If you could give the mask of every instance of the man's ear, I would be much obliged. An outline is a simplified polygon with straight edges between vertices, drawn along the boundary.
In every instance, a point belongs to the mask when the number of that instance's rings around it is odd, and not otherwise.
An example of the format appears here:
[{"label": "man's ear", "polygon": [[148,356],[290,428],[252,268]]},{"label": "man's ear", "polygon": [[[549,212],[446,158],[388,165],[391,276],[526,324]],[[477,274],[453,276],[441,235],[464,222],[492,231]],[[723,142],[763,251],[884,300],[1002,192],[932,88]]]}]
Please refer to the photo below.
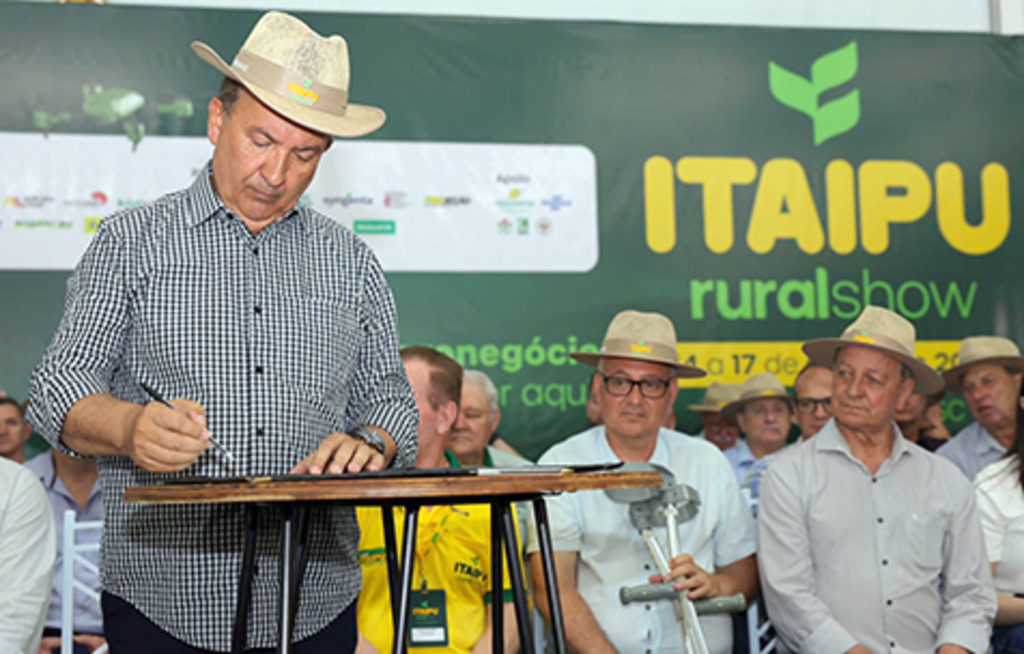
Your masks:
[{"label": "man's ear", "polygon": [[213,97],[208,104],[208,119],[207,132],[210,143],[216,146],[226,117],[226,113],[222,102],[219,97]]},{"label": "man's ear", "polygon": [[490,429],[492,434],[497,431],[501,418],[501,413],[500,408],[495,410]]},{"label": "man's ear", "polygon": [[453,429],[456,422],[459,416],[459,407],[456,402],[449,400],[443,406],[442,411],[441,409],[443,420],[438,423],[446,427],[445,431],[449,431]]}]

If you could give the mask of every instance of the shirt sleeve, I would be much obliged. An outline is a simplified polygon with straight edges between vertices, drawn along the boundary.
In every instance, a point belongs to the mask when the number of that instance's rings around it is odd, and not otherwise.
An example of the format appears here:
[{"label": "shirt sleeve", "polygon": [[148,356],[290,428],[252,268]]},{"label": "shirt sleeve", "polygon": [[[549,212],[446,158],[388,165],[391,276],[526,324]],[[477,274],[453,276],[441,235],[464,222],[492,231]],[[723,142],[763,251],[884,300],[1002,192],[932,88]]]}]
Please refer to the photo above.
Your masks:
[{"label": "shirt sleeve", "polygon": [[975,499],[970,485],[962,479],[962,490],[951,524],[944,537],[943,554],[942,614],[937,643],[959,645],[974,653],[988,651],[989,636],[996,613],[997,601]]},{"label": "shirt sleeve", "polygon": [[0,651],[13,651],[22,654],[36,654],[51,595],[51,587],[56,555],[56,537],[51,508],[43,488],[38,479],[28,470],[21,470],[13,481],[10,494],[0,506],[0,577],[3,581],[3,591],[0,595]]},{"label": "shirt sleeve", "polygon": [[803,515],[802,496],[795,468],[784,458],[769,468],[764,478],[758,522],[759,569],[767,611],[778,633],[791,650],[809,654],[841,654],[858,643],[833,616],[827,606],[816,596],[811,542]]},{"label": "shirt sleeve", "polygon": [[396,442],[397,450],[393,464],[397,468],[411,468],[415,463],[418,446],[417,431],[419,419],[414,396],[399,355],[399,336],[396,310],[392,294],[377,258],[366,248],[367,263],[364,284],[364,295],[361,310],[361,326],[365,334],[358,355],[358,370],[354,376],[346,418],[346,428],[350,430],[362,425],[378,426],[388,432]]},{"label": "shirt sleeve", "polygon": [[114,371],[122,361],[125,333],[128,324],[126,270],[126,247],[106,226],[105,220],[68,282],[64,314],[52,340],[30,382],[28,420],[35,430],[63,452],[71,453],[59,439],[67,412],[79,401],[89,395],[109,393]]}]

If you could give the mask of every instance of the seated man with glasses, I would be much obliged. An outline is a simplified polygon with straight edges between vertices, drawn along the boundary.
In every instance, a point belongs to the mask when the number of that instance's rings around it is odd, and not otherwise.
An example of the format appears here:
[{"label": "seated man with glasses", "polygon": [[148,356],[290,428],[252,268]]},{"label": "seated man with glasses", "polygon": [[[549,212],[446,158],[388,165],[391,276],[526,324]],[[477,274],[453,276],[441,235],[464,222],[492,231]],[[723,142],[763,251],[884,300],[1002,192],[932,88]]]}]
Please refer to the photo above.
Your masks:
[{"label": "seated man with glasses", "polygon": [[832,417],[832,399],[833,371],[823,366],[809,362],[798,374],[793,385],[796,409],[795,422],[801,431],[800,440],[805,441],[816,435]]},{"label": "seated man with glasses", "polygon": [[[721,451],[708,442],[661,427],[677,396],[679,378],[704,376],[704,371],[680,363],[673,323],[660,314],[623,311],[612,320],[600,352],[572,353],[575,360],[598,367],[591,382],[603,423],[554,446],[541,457],[540,464],[575,464],[617,462],[644,462],[661,465],[674,473],[676,483],[691,486],[700,494],[701,506],[695,517],[677,526],[681,554],[670,561],[671,573],[662,580],[629,514],[629,504],[613,502],[604,491],[581,491],[547,498],[558,581],[569,649],[589,653],[617,652],[682,651],[682,634],[671,601],[622,604],[619,598],[620,587],[668,581],[694,599],[743,593],[749,600],[757,591],[754,524],[729,465]],[[727,614],[699,618],[712,653],[732,652],[732,620]],[[531,534],[529,548],[538,608],[549,617],[535,534]]]}]

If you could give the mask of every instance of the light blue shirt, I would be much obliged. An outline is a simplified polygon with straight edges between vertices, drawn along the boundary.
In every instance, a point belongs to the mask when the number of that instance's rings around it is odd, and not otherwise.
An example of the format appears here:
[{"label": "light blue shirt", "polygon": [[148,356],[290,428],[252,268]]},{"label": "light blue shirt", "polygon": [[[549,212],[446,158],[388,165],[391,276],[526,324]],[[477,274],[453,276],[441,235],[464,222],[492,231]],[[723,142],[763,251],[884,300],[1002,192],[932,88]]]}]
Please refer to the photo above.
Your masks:
[{"label": "light blue shirt", "polygon": [[[50,451],[46,451],[25,463],[25,467],[32,471],[42,482],[52,509],[57,536],[57,555],[52,594],[45,626],[59,629],[61,624],[63,597],[63,572],[64,512],[69,509],[75,512],[77,522],[90,521],[104,521],[104,507],[99,485],[95,483],[85,506],[80,508],[62,481],[56,473]],[[98,602],[80,592],[76,592],[74,600],[74,633],[103,634],[102,613]],[[75,578],[95,591],[100,591],[100,581],[97,575],[84,566],[78,566],[75,571]],[[101,542],[102,530],[84,530],[78,533],[77,541],[81,544],[97,544]],[[82,553],[82,557],[99,567],[99,551]]]},{"label": "light blue shirt", "polygon": [[731,465],[738,483],[742,484],[746,480],[748,475],[756,460],[749,447],[745,439],[739,439],[735,445],[722,452]]},{"label": "light blue shirt", "polygon": [[[629,505],[612,501],[604,491],[581,491],[547,498],[554,550],[579,552],[578,589],[612,644],[619,652],[682,651],[681,630],[670,601],[622,605],[618,595],[621,587],[648,583],[649,576],[657,572],[653,560],[629,515]],[[649,463],[662,465],[674,473],[677,483],[693,487],[700,495],[701,505],[696,517],[678,526],[681,553],[689,553],[700,567],[710,572],[749,556],[757,549],[754,523],[729,464],[716,446],[681,433],[662,428]],[[595,427],[552,447],[540,459],[539,464],[605,463],[619,460],[610,447],[603,427]],[[731,615],[700,617],[711,651],[717,654],[732,652]],[[664,528],[654,530],[667,555],[667,538]],[[535,534],[531,531],[528,551],[538,551]]]},{"label": "light blue shirt", "polygon": [[937,454],[951,461],[966,475],[969,480],[973,481],[979,471],[997,460],[1006,453],[1006,449],[977,422],[973,422],[959,432],[935,452]]}]

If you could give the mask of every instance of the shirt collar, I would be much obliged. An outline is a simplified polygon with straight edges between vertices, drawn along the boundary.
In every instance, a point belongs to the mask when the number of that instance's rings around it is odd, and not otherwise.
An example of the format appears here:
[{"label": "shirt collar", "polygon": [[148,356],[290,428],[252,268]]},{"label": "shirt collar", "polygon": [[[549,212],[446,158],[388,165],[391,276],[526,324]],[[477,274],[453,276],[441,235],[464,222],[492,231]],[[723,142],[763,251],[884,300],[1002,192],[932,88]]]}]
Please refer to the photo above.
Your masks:
[{"label": "shirt collar", "polygon": [[[185,224],[190,227],[196,226],[217,215],[222,212],[224,216],[230,213],[212,184],[212,159],[207,162],[187,191],[188,200],[184,212]],[[301,217],[306,208],[297,205],[275,223],[295,217]],[[300,224],[305,224],[304,220],[299,220]]]},{"label": "shirt collar", "polygon": [[1005,453],[1006,449],[979,423],[976,423],[980,432],[981,437],[977,439],[974,445],[975,452],[980,458],[992,452],[996,452],[1000,454]]},{"label": "shirt collar", "polygon": [[[810,442],[817,451],[833,451],[840,452],[852,459],[857,460],[853,457],[848,443],[839,430],[838,430],[834,416]],[[895,435],[891,453],[886,462],[896,462],[905,454],[912,454],[913,450],[907,446],[907,442],[896,423],[891,422]]]},{"label": "shirt collar", "polygon": [[458,469],[462,467],[455,455],[449,449],[445,449],[443,453],[449,464],[452,469]]}]

